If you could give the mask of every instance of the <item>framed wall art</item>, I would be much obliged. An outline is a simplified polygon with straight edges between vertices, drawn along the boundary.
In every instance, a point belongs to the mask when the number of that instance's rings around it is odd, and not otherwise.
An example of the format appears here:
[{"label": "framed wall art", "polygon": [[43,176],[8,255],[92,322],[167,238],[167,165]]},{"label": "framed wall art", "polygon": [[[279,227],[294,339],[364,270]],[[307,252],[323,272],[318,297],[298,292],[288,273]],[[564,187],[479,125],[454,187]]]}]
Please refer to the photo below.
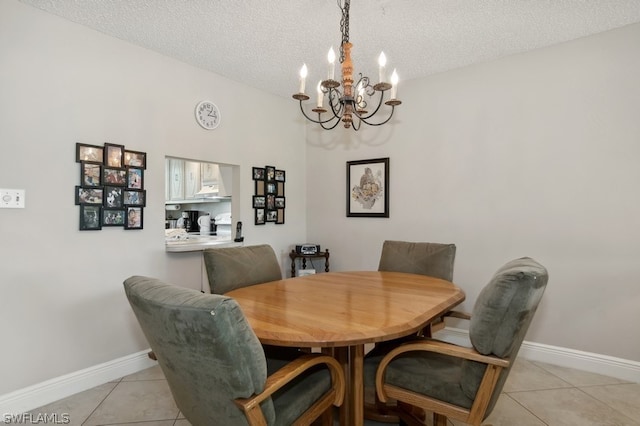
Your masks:
[{"label": "framed wall art", "polygon": [[120,227],[126,229],[143,229],[143,209],[146,205],[146,190],[144,190],[144,172],[146,168],[147,156],[145,152],[128,150],[122,145],[107,143],[102,146],[80,143],[76,143],[76,162],[80,163],[80,185],[75,187],[74,199],[76,205],[80,205],[80,230],[99,230],[103,227]]},{"label": "framed wall art", "polygon": [[285,196],[284,198],[285,180],[286,172],[277,168],[268,165],[263,167],[252,167],[252,178],[255,182],[255,193],[252,199],[252,205],[255,210],[255,225],[263,225],[269,222],[277,224],[284,224]]},{"label": "framed wall art", "polygon": [[128,207],[126,210],[125,229],[143,229],[143,211],[142,207]]},{"label": "framed wall art", "polygon": [[389,218],[389,158],[383,158],[367,160],[351,161],[347,161],[346,196],[347,217],[372,217]]},{"label": "framed wall art", "polygon": [[123,167],[124,146],[107,143],[106,142],[104,146],[105,152],[105,165],[109,167],[119,168]]},{"label": "framed wall art", "polygon": [[84,144],[80,143],[76,143],[76,162],[103,164],[104,162],[104,147],[95,145]]}]

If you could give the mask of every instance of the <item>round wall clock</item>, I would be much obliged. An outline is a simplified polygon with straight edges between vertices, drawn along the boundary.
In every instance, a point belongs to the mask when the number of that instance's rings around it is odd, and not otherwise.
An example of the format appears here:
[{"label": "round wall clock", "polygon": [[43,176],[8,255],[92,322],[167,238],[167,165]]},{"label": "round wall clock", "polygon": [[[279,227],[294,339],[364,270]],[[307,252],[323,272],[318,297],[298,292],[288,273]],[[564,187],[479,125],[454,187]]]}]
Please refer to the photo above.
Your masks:
[{"label": "round wall clock", "polygon": [[220,123],[220,113],[218,107],[214,103],[205,100],[198,103],[195,110],[195,114],[196,120],[201,127],[208,130],[212,130],[216,128]]}]

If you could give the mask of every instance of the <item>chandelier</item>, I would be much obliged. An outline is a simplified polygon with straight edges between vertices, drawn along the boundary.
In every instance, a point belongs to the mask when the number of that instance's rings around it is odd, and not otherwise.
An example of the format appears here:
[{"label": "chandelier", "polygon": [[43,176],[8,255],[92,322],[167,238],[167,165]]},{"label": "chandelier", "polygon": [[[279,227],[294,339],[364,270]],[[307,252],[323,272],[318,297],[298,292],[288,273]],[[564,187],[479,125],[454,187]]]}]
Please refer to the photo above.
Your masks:
[{"label": "chandelier", "polygon": [[[300,86],[299,93],[294,94],[293,98],[299,101],[302,114],[309,120],[320,125],[323,129],[328,130],[333,129],[342,121],[345,128],[352,128],[357,131],[363,123],[373,126],[377,126],[387,123],[393,115],[395,106],[400,105],[401,101],[396,99],[398,78],[395,68],[391,76],[390,83],[386,81],[387,77],[385,73],[386,57],[382,51],[379,58],[379,75],[378,82],[372,86],[370,78],[359,73],[357,82],[354,87],[353,70],[353,63],[351,59],[351,51],[352,45],[349,41],[349,14],[350,0],[345,0],[342,6],[342,0],[338,0],[338,5],[342,12],[342,18],[340,24],[342,37],[339,60],[341,64],[342,84],[334,79],[335,65],[335,53],[332,47],[328,55],[329,67],[328,78],[319,82],[317,86],[317,105],[311,111],[317,114],[317,119],[313,118],[304,111],[303,102],[309,100],[309,96],[304,91],[308,71],[305,63],[300,70]],[[382,107],[388,114],[385,119],[371,119],[380,111],[386,91],[390,91],[389,99],[383,103],[391,109]],[[325,97],[328,107],[325,109]],[[328,116],[323,115],[328,112]]]}]

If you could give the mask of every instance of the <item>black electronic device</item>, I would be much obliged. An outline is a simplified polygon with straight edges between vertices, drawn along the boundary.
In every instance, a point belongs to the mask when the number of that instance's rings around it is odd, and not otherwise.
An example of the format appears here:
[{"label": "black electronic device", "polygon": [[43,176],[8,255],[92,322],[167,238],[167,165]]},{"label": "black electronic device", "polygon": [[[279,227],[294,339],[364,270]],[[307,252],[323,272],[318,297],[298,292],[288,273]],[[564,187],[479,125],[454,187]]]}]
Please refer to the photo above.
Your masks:
[{"label": "black electronic device", "polygon": [[304,255],[314,255],[320,253],[320,245],[305,243],[307,244],[304,244],[296,245],[296,253]]},{"label": "black electronic device", "polygon": [[234,238],[234,242],[243,242],[244,238],[242,235],[242,222],[240,221],[238,221],[236,228],[236,237]]}]

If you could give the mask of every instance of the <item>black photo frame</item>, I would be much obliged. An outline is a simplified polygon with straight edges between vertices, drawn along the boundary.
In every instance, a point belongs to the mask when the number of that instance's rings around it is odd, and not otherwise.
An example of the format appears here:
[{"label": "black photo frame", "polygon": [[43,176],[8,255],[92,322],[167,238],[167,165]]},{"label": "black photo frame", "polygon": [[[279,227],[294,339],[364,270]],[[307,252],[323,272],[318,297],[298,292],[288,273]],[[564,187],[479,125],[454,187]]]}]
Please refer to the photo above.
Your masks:
[{"label": "black photo frame", "polygon": [[123,162],[123,166],[128,167],[135,167],[139,168],[146,169],[146,153],[137,151],[127,150],[125,148],[124,153]]},{"label": "black photo frame", "polygon": [[265,170],[264,168],[252,167],[252,176],[253,180],[264,180],[265,178]]},{"label": "black photo frame", "polygon": [[265,196],[260,196],[254,195],[253,198],[253,204],[252,202],[253,208],[265,208],[266,204],[266,200]]},{"label": "black photo frame", "polygon": [[347,161],[346,198],[346,213],[347,217],[370,217],[389,218],[389,157],[367,160]]},{"label": "black photo frame", "polygon": [[105,166],[113,168],[123,168],[124,150],[124,146],[108,143],[104,143],[104,162]]},{"label": "black photo frame", "polygon": [[104,198],[104,189],[101,187],[98,188],[90,187],[89,188],[80,186],[75,186],[75,205],[97,205],[102,206]]},{"label": "black photo frame", "polygon": [[87,162],[82,161],[81,164],[81,186],[88,187],[97,187],[101,186],[102,176],[102,164]]},{"label": "black photo frame", "polygon": [[279,182],[285,182],[285,171],[283,170],[275,170],[275,180]]},{"label": "black photo frame", "polygon": [[284,224],[285,220],[285,209],[283,208],[278,208],[277,211],[277,217],[275,223],[278,224]]},{"label": "black photo frame", "polygon": [[144,187],[144,171],[142,168],[132,167],[128,167],[126,170],[126,183],[127,189],[142,190]]},{"label": "black photo frame", "polygon": [[266,213],[266,219],[265,217],[266,222],[273,222],[273,223],[277,222],[278,211],[276,210],[268,210],[267,208]]},{"label": "black photo frame", "polygon": [[125,224],[125,219],[126,215],[125,213],[125,209],[120,209],[102,208],[102,227],[109,227],[113,226],[114,227],[118,226],[123,227]]},{"label": "black photo frame", "polygon": [[101,211],[102,207],[95,205],[80,205],[80,220],[79,229],[83,231],[86,230],[99,230],[102,228],[101,223]]},{"label": "black photo frame", "polygon": [[103,166],[102,181],[102,185],[104,186],[108,185],[113,186],[126,186],[127,182],[127,169],[123,168],[114,168]]},{"label": "black photo frame", "polygon": [[104,207],[109,208],[122,208],[124,205],[124,188],[115,186],[104,186]]},{"label": "black photo frame", "polygon": [[123,197],[123,202],[124,206],[139,206],[146,207],[146,190],[124,190]]},{"label": "black photo frame", "polygon": [[266,222],[265,209],[263,208],[256,208],[255,211],[255,225],[264,225]]},{"label": "black photo frame", "polygon": [[143,207],[127,207],[126,210],[125,225],[125,229],[130,230],[139,229],[143,229]]},{"label": "black photo frame", "polygon": [[265,181],[270,182],[275,180],[275,170],[276,170],[274,166],[265,166]]},{"label": "black photo frame", "polygon": [[104,164],[104,147],[100,146],[80,143],[76,143],[76,162],[81,162],[97,164]]}]

